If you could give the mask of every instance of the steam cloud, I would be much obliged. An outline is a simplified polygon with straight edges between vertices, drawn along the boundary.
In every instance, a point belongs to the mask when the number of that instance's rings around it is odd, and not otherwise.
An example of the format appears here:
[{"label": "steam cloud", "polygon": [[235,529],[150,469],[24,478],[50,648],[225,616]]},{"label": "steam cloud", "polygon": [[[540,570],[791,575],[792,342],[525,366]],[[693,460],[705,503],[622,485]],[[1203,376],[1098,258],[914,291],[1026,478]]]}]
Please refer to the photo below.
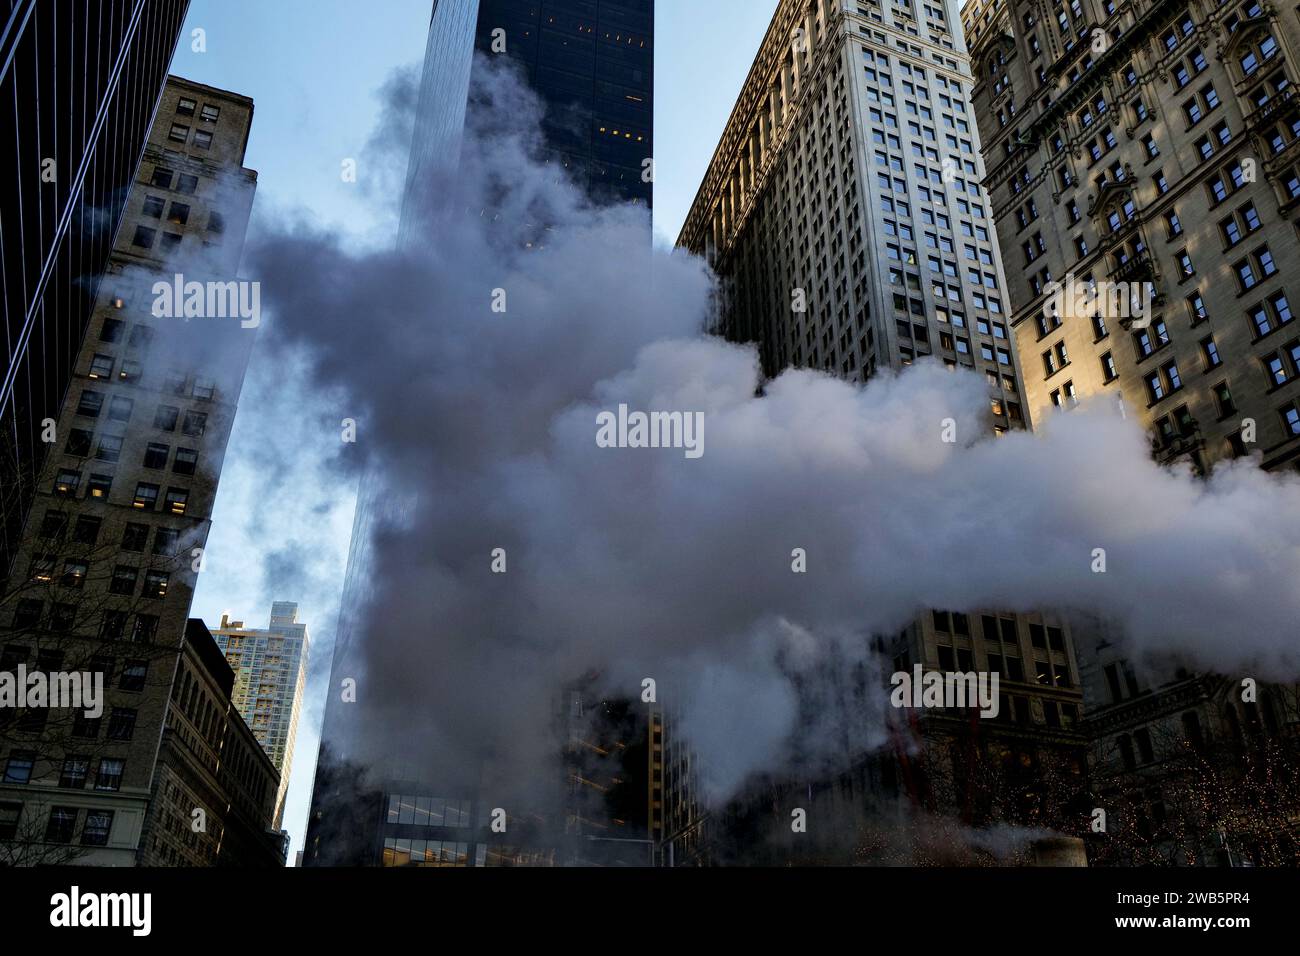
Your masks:
[{"label": "steam cloud", "polygon": [[[273,343],[310,349],[312,382],[343,397],[335,416],[359,421],[355,467],[376,507],[368,597],[351,611],[359,663],[354,743],[475,776],[488,761],[519,786],[546,773],[558,690],[578,675],[597,669],[610,690],[637,697],[644,677],[656,678],[660,703],[682,706],[684,727],[723,796],[754,772],[787,766],[790,736],[803,719],[788,676],[833,657],[866,664],[869,635],[895,632],[927,608],[1089,609],[1120,622],[1140,652],[1177,656],[1189,665],[1282,680],[1299,676],[1294,628],[1300,613],[1300,482],[1261,473],[1252,462],[1221,465],[1207,481],[1156,466],[1140,428],[1107,406],[1055,414],[1039,433],[992,437],[983,378],[927,363],[856,386],[810,370],[791,370],[764,384],[754,350],[705,335],[715,285],[700,260],[651,249],[645,210],[592,207],[554,165],[538,160],[540,107],[512,74],[480,67],[479,109],[471,114],[458,178],[432,189],[421,242],[401,250],[349,252],[337,237],[301,227],[266,236],[250,251]],[[632,409],[704,412],[704,456],[691,460],[676,449],[597,448],[597,415],[622,403]],[[794,548],[807,550],[807,574],[791,572]],[[507,573],[490,570],[495,548],[506,549]],[[1106,573],[1092,572],[1095,548],[1106,549]],[[956,420],[956,443],[940,440],[946,418]],[[495,289],[506,291],[507,312],[491,311]],[[866,723],[853,730],[868,746],[877,730]]]}]

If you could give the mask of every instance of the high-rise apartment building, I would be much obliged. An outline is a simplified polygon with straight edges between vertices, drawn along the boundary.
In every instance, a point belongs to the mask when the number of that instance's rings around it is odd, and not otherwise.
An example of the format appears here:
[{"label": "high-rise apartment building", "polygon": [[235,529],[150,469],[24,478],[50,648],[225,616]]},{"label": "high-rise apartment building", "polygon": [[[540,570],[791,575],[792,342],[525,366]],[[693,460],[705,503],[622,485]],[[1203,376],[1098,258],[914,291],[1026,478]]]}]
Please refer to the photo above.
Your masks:
[{"label": "high-rise apartment building", "polygon": [[296,733],[305,688],[309,642],[307,624],[298,621],[298,604],[291,602],[273,602],[268,628],[245,628],[243,621],[233,621],[223,614],[220,627],[212,634],[234,671],[235,678],[231,697],[235,705],[281,775],[275,801],[275,826],[280,827],[290,775]]},{"label": "high-rise apartment building", "polygon": [[[756,343],[767,375],[791,366],[815,368],[865,382],[880,368],[900,368],[926,356],[983,375],[988,384],[989,428],[1001,432],[1028,424],[1022,369],[1011,337],[1010,308],[987,195],[974,112],[969,105],[971,74],[953,0],[843,3],[838,0],[781,0],[677,242],[708,260],[724,282],[720,331],[733,340]],[[964,806],[970,819],[1060,820],[1082,783],[1082,738],[1078,731],[1080,692],[1067,624],[1054,615],[939,610],[877,644],[899,671],[920,663],[928,669],[999,671],[1003,698],[998,722],[931,713],[897,728],[900,756],[912,750],[911,738],[923,739],[933,760],[905,786],[895,768],[887,768],[888,788],[907,792],[915,806]],[[997,795],[971,793],[975,764],[1013,770],[1029,788],[1052,779],[1054,791],[1020,808],[999,805]]]},{"label": "high-rise apartment building", "polygon": [[[433,2],[398,241],[418,243],[430,202],[456,174],[468,109],[473,110],[471,78],[476,54],[514,58],[543,103],[543,159],[561,165],[597,201],[651,202],[652,187],[648,167],[653,141],[653,0],[469,0]],[[336,692],[342,678],[358,671],[369,620],[365,613],[372,591],[368,578],[373,566],[371,531],[383,515],[402,506],[368,496],[364,487],[359,497],[331,669],[331,694],[327,699],[304,853],[304,865],[526,865],[566,862],[563,828],[573,822],[577,838],[589,835],[574,818],[584,801],[572,781],[556,780],[556,790],[568,788],[567,819],[524,830],[524,821],[512,819],[510,839],[494,837],[488,827],[491,809],[475,785],[463,782],[480,776],[476,768],[432,768],[408,761],[398,740],[384,754],[349,751],[353,713]],[[568,689],[556,687],[556,760],[567,775],[574,767]],[[632,719],[636,747],[645,743],[653,779],[655,755],[662,752],[650,726]],[[643,807],[647,830],[655,829],[654,802],[662,783],[649,782]],[[594,731],[605,735],[622,722],[621,716]],[[607,703],[584,700],[587,708]]]},{"label": "high-rise apartment building", "polygon": [[99,721],[69,709],[0,710],[5,726],[0,739],[0,852],[22,860],[56,858],[119,865],[136,859],[154,768],[226,446],[255,331],[236,312],[213,308],[248,286],[235,280],[257,178],[243,165],[254,105],[245,97],[171,76],[164,90],[139,169],[124,205],[123,220],[53,434],[57,438],[48,455],[0,604],[0,641],[5,671],[22,664],[42,670],[102,673],[107,701]]},{"label": "high-rise apartment building", "polygon": [[[1290,91],[1290,62],[1300,43],[1300,23],[1265,3],[1070,1],[1051,5],[1001,0],[966,6],[964,18],[977,80],[973,91],[993,207],[1008,277],[1013,330],[1027,365],[1025,395],[1036,423],[1082,399],[1108,395],[1150,431],[1155,459],[1208,471],[1219,460],[1255,453],[1264,469],[1291,468],[1300,463],[1300,329],[1293,323],[1287,283],[1300,263],[1292,212],[1300,195],[1300,111]],[[1115,836],[1089,836],[1095,860],[1126,863],[1294,862],[1300,806],[1293,733],[1297,715],[1294,689],[1263,685],[1245,695],[1237,680],[1148,666],[1128,659],[1123,635],[1109,622],[1093,620],[1076,627],[1093,785]]]},{"label": "high-rise apartment building", "polygon": [[276,796],[281,774],[234,704],[235,673],[201,619],[189,619],[185,630],[184,645],[172,684],[153,779],[152,793],[141,836],[138,860],[142,866],[207,866],[274,867],[286,865],[288,834],[279,830]]},{"label": "high-rise apartment building", "polygon": [[92,5],[74,0],[3,0],[0,4],[0,104],[0,207],[5,211],[0,226],[0,297],[5,317],[0,376],[0,575],[7,574],[48,448],[42,437],[45,420],[58,417],[132,180],[135,175],[190,0],[103,0]]}]

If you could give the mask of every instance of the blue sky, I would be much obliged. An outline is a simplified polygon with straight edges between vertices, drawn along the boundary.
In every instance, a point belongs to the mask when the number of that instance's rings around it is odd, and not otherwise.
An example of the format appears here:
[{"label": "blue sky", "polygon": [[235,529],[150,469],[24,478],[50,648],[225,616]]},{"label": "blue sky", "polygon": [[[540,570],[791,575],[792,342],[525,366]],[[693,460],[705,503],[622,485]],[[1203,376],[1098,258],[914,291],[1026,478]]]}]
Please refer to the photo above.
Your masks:
[{"label": "blue sky", "polygon": [[[193,0],[171,72],[179,76],[253,97],[256,109],[245,164],[260,174],[252,228],[292,219],[312,222],[364,244],[387,243],[394,230],[386,201],[339,177],[341,161],[361,156],[377,119],[376,94],[393,69],[420,64],[432,0],[380,0],[361,6],[350,0]],[[227,454],[193,613],[215,628],[224,610],[251,626],[265,626],[273,600],[297,600],[312,635],[310,679],[298,734],[284,825],[292,834],[290,860],[302,844],[319,736],[319,722],[351,521],[354,487],[331,471],[325,450],[339,447],[330,423],[292,414],[309,403],[295,385],[295,371],[262,351],[254,353]],[[658,0],[656,9],[655,230],[657,241],[668,246],[674,241],[776,5],[776,0]],[[205,52],[194,51],[194,30],[204,30]],[[316,460],[301,449],[322,448]]]}]

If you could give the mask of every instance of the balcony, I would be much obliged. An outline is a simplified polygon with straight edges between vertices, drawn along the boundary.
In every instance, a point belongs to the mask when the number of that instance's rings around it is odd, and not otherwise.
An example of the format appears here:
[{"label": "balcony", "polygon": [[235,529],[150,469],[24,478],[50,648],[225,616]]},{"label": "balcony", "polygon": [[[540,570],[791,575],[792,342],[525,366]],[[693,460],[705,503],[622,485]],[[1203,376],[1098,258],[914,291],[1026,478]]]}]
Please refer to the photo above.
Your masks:
[{"label": "balcony", "polygon": [[1114,282],[1128,282],[1155,281],[1156,275],[1154,262],[1149,253],[1143,252],[1130,257],[1121,264],[1113,267],[1108,274],[1108,278]]},{"label": "balcony", "polygon": [[1287,110],[1296,105],[1293,87],[1289,86],[1272,96],[1263,104],[1253,109],[1246,114],[1246,125],[1249,130],[1253,131],[1274,121]]}]

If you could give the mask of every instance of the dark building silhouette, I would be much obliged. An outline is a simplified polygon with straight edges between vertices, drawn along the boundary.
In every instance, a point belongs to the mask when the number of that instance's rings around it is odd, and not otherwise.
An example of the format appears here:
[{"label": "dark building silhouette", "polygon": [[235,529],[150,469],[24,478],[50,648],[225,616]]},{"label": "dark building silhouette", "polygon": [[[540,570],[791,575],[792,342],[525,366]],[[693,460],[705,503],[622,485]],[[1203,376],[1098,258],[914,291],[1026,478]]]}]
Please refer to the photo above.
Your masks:
[{"label": "dark building silhouette", "polygon": [[0,294],[5,314],[0,365],[0,573],[7,571],[47,446],[41,440],[42,420],[57,418],[98,289],[99,276],[113,243],[125,200],[140,159],[190,0],[0,0],[0,141],[6,145],[0,152],[0,257]]}]

